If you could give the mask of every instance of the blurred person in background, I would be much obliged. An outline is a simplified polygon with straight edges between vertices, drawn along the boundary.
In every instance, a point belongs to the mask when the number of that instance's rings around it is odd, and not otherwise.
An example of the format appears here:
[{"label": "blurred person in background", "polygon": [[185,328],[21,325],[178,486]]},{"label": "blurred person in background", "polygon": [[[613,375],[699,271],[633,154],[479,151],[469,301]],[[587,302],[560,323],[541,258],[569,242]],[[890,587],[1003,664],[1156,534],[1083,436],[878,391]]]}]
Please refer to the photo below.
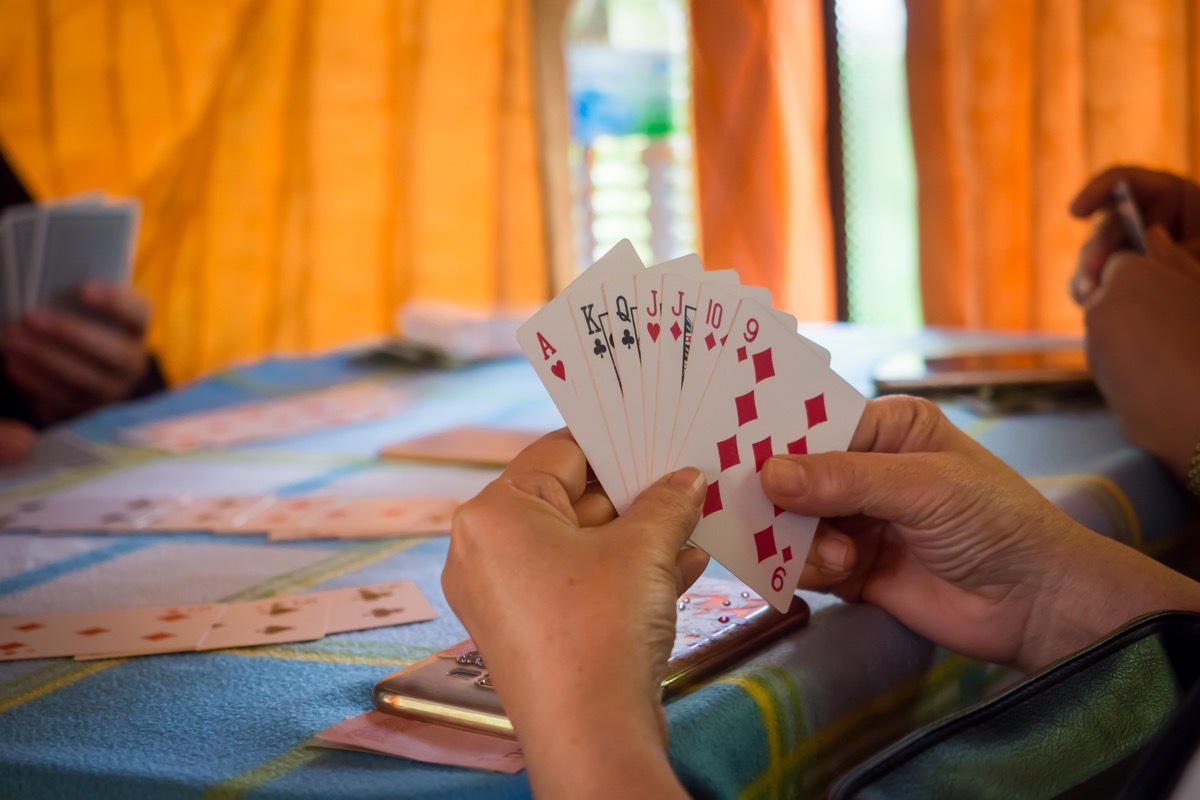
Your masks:
[{"label": "blurred person in background", "polygon": [[[90,282],[80,287],[79,300],[90,313],[87,317],[55,309],[41,308],[23,316],[0,334],[0,461],[21,460],[32,445],[36,429],[62,422],[119,401],[147,396],[164,388],[165,381],[157,362],[147,349],[145,338],[151,312],[148,302],[131,287],[100,282]],[[33,202],[33,199],[0,151],[0,211],[11,206]]]}]

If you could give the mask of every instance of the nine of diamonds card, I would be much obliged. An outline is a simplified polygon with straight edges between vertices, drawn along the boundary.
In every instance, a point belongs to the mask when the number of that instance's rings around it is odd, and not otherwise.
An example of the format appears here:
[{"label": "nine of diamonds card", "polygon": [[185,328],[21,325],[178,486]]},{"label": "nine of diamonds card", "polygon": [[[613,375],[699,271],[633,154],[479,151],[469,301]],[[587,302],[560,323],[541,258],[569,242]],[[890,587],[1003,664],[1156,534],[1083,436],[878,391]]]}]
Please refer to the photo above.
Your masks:
[{"label": "nine of diamonds card", "polygon": [[829,367],[829,352],[796,333],[796,318],[771,307],[768,291],[740,285],[732,271],[705,272],[694,254],[645,269],[629,241],[622,240],[522,327],[517,338],[618,511],[624,511],[638,493],[666,473],[689,465],[703,469],[709,485],[702,518],[691,539],[779,610],[787,611],[818,521],[782,511],[766,498],[758,478],[763,464],[771,455],[845,450],[866,404],[864,398]]}]

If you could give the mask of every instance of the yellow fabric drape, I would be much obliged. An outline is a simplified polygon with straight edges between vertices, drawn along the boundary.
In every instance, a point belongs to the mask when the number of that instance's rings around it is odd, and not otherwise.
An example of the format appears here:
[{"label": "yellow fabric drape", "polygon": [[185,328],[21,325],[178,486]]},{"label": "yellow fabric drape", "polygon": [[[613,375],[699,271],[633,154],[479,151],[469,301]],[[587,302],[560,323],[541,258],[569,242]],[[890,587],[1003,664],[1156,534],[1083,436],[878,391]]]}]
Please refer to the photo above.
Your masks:
[{"label": "yellow fabric drape", "polygon": [[294,0],[145,0],[0,0],[0,143],[36,197],[51,198],[96,188],[142,199],[143,220],[134,281],[156,306],[150,342],[165,357],[172,376],[186,377],[271,352],[307,352],[394,331],[396,309],[408,299],[451,301],[478,308],[534,306],[548,294],[547,235],[543,225],[532,35],[536,0]]},{"label": "yellow fabric drape", "polygon": [[1068,202],[1091,174],[1114,163],[1132,163],[1198,177],[1200,148],[1200,13],[1190,0],[916,0],[909,0],[908,59],[910,98],[919,189],[921,283],[927,324],[1077,332],[1082,320],[1065,289],[1088,226],[1068,217]]},{"label": "yellow fabric drape", "polygon": [[789,0],[691,0],[696,166],[703,254],[707,268],[735,268],[745,283],[771,288],[776,304],[804,319],[832,319],[835,314],[835,286],[826,153],[826,118],[821,3]]}]

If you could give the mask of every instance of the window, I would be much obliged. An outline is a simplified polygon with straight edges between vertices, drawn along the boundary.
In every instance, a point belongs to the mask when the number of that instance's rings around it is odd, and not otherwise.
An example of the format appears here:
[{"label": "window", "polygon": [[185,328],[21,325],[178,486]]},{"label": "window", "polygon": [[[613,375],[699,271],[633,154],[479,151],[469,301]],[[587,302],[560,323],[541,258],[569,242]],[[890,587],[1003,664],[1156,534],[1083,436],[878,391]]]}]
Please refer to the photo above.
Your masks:
[{"label": "window", "polygon": [[576,0],[569,22],[567,62],[571,117],[576,268],[579,272],[623,238],[629,238],[647,263],[658,263],[696,250],[696,236],[690,130],[690,82],[688,70],[686,9],[683,0]]},{"label": "window", "polygon": [[[576,270],[582,270],[620,239],[629,237],[648,264],[663,261],[697,249],[690,129],[690,84],[685,0],[576,0],[569,22],[567,63],[571,114]],[[831,155],[832,186],[845,218],[836,219],[845,240],[844,316],[851,321],[908,330],[922,324],[917,267],[916,183],[908,112],[905,61],[906,14],[904,0],[824,0],[834,15],[826,48],[833,56],[831,112],[841,134],[832,136],[837,149]]]},{"label": "window", "polygon": [[905,60],[906,14],[904,0],[834,0],[836,43],[837,82],[840,111],[848,317],[850,321],[909,330],[922,324],[918,279],[916,183],[907,100]]}]

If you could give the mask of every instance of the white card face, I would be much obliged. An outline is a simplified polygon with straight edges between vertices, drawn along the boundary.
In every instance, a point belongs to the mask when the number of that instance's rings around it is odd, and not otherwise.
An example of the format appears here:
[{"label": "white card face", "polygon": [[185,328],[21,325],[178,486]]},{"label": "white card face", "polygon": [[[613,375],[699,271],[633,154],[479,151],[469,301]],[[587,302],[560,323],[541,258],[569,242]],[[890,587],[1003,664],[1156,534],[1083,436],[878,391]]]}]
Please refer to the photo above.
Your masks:
[{"label": "white card face", "polygon": [[622,386],[613,352],[616,343],[601,284],[567,294],[576,331],[580,338],[591,379],[591,384],[597,396],[602,422],[606,429],[627,487],[635,494],[643,484],[642,468],[637,462],[625,411]]},{"label": "white card face", "polygon": [[604,282],[603,289],[608,316],[613,326],[612,352],[620,380],[620,392],[636,476],[635,492],[639,492],[648,485],[649,466],[647,458],[648,451],[643,392],[643,379],[638,331],[638,320],[634,276]]},{"label": "white card face", "polygon": [[438,615],[413,581],[399,581],[373,585],[333,590],[319,593],[327,596],[330,606],[330,613],[327,634],[370,629],[435,619]]},{"label": "white card face", "polygon": [[85,638],[81,649],[74,651],[75,655],[126,655],[192,651],[220,614],[222,607],[219,603],[202,605],[135,608],[96,612],[102,616],[95,626],[79,634]]},{"label": "white card face", "polygon": [[697,303],[697,318],[671,437],[666,467],[668,471],[675,468],[679,454],[692,428],[692,424],[706,391],[741,300],[737,292],[712,282],[702,284]]},{"label": "white card face", "polygon": [[226,604],[221,613],[197,645],[196,650],[207,650],[317,640],[325,635],[329,619],[331,604],[328,597],[320,594],[307,594],[256,601]]},{"label": "white card face", "polygon": [[569,300],[570,295],[601,286],[604,281],[642,272],[643,265],[628,240],[623,240],[571,283],[568,288],[540,310],[518,330],[517,337],[522,351],[530,361],[615,506],[620,510],[626,508],[634,496],[633,487],[626,479],[620,465],[620,455],[605,425],[599,398],[592,382],[590,372],[580,339],[576,332]]},{"label": "white card face", "polygon": [[818,520],[782,512],[767,499],[759,479],[760,467],[771,454],[844,450],[856,428],[866,400],[824,364],[797,335],[782,327],[770,309],[746,299],[739,306],[712,377],[678,461],[703,470],[710,484],[702,518],[691,539],[779,610],[787,611]]},{"label": "white card face", "polygon": [[655,480],[666,472],[670,445],[685,373],[686,360],[691,344],[696,315],[697,301],[701,283],[699,278],[688,275],[668,274],[663,279],[662,333],[658,360],[657,387],[655,395],[654,432],[651,447],[651,480]]},{"label": "white card face", "polygon": [[665,316],[663,285],[667,275],[688,275],[698,278],[703,271],[698,257],[692,254],[645,269],[634,278],[636,304],[638,309],[643,401],[643,413],[645,422],[646,478],[650,484],[662,474],[654,474],[654,446],[657,425],[658,383],[663,352],[666,341],[672,337],[663,323]]}]

